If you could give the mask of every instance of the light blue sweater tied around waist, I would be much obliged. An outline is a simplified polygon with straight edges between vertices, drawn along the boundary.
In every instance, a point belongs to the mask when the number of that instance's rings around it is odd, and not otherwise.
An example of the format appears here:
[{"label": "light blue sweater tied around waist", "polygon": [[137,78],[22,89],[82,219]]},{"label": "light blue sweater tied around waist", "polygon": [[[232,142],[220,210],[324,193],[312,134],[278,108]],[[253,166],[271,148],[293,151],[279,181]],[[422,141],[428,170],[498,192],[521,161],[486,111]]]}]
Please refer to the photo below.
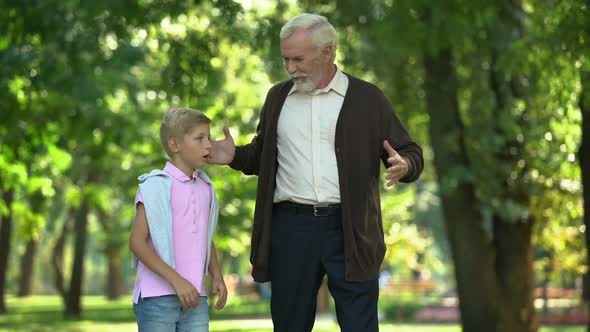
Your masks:
[{"label": "light blue sweater tied around waist", "polygon": [[[139,189],[142,195],[149,229],[151,238],[155,251],[162,260],[173,268],[175,268],[174,250],[172,236],[172,221],[171,192],[172,180],[169,174],[162,170],[155,169],[148,173],[143,174],[138,177],[139,183]],[[198,169],[197,172],[199,178],[208,183],[211,189],[211,200],[208,223],[206,257],[206,261],[204,274],[208,274],[208,267],[210,259],[213,236],[217,223],[219,210],[219,206],[213,185],[209,177],[202,170]],[[133,254],[133,268],[137,267],[137,259]]]}]

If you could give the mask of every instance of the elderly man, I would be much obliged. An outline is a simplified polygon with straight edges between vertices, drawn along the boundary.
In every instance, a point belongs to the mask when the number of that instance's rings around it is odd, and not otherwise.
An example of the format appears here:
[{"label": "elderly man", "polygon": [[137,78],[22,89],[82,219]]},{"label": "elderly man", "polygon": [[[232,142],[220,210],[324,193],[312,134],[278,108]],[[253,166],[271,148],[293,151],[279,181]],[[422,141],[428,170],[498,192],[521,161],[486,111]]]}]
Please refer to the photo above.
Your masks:
[{"label": "elderly man", "polygon": [[386,250],[381,219],[379,174],[381,161],[387,167],[387,186],[400,182],[412,182],[418,178],[423,168],[422,150],[410,137],[395,114],[389,101],[377,87],[341,71],[334,63],[337,43],[335,30],[325,17],[311,14],[301,14],[291,19],[280,31],[280,47],[285,67],[291,79],[275,84],[269,91],[262,109],[256,135],[250,144],[236,147],[228,130],[224,129],[225,139],[213,142],[210,157],[212,163],[225,164],[246,174],[258,174],[258,183],[251,250],[252,275],[257,282],[272,281],[271,310],[275,331],[311,331],[315,320],[317,292],[325,275],[328,279],[328,288],[335,302],[338,322],[343,332],[378,331],[377,311],[379,270]]}]

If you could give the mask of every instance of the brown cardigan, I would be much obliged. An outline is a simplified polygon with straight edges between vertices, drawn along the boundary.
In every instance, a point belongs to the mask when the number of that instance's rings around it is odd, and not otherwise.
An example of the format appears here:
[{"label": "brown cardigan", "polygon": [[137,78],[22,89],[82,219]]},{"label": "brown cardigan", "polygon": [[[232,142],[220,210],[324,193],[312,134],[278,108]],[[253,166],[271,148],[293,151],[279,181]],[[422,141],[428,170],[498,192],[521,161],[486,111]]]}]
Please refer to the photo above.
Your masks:
[{"label": "brown cardigan", "polygon": [[[409,172],[400,182],[411,182],[416,180],[422,172],[423,166],[422,150],[410,137],[395,114],[389,101],[379,89],[371,84],[347,74],[349,81],[349,85],[336,126],[335,141],[335,149],[340,185],[346,278],[350,281],[364,281],[378,278],[380,266],[386,250],[384,239],[380,203],[380,160],[388,168],[387,155],[383,147],[383,142],[386,138],[393,148],[409,160]],[[277,126],[279,115],[285,100],[293,84],[292,79],[275,84],[269,91],[262,109],[256,135],[250,144],[237,147],[235,157],[229,166],[248,175],[253,174],[258,175],[258,182],[251,248],[252,277],[258,282],[270,281],[269,263],[271,238],[272,211],[277,162]]]}]

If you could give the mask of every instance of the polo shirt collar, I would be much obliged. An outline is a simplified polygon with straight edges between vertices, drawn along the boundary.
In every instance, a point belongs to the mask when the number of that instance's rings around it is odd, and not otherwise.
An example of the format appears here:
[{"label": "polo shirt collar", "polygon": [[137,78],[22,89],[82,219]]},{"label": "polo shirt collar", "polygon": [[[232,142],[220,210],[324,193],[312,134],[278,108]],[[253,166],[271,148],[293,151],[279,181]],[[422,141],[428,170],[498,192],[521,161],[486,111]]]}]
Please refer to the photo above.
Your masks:
[{"label": "polo shirt collar", "polygon": [[176,167],[176,166],[169,162],[167,162],[165,166],[164,170],[174,178],[179,181],[182,182],[187,182],[197,178],[198,177],[198,173],[197,172],[193,172],[192,177],[190,178],[182,171]]}]

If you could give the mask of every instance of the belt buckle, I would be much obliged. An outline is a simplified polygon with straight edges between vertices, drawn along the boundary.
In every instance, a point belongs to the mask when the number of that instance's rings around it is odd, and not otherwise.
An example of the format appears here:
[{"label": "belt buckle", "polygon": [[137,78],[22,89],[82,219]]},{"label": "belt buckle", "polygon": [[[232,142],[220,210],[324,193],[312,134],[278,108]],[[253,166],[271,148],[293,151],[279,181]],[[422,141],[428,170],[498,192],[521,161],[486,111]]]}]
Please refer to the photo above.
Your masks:
[{"label": "belt buckle", "polygon": [[[328,216],[329,214],[328,207],[322,206],[313,206],[313,215],[316,217]],[[322,210],[323,208],[325,212],[323,213],[322,214]]]}]

